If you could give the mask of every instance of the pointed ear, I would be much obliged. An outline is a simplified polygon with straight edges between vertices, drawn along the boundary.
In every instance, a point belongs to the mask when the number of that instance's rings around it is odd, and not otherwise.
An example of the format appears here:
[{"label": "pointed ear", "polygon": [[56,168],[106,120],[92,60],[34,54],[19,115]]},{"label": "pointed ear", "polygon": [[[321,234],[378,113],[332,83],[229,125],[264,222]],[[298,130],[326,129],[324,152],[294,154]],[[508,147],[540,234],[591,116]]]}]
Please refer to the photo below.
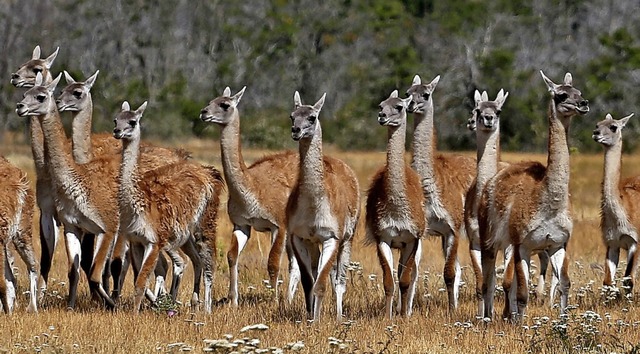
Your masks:
[{"label": "pointed ear", "polygon": [[398,96],[398,92],[399,91],[395,90],[390,94],[389,98],[397,98]]},{"label": "pointed ear", "polygon": [[293,99],[294,99],[294,109],[296,109],[303,105],[302,104],[299,93],[298,91],[295,91]]},{"label": "pointed ear", "polygon": [[567,72],[565,75],[564,80],[564,84],[567,85],[571,86],[572,84],[572,76],[570,72]]},{"label": "pointed ear", "polygon": [[[46,86],[49,92],[53,93],[55,90],[61,78],[62,74],[60,73],[51,83]],[[41,72],[37,73],[40,74],[40,73]]]},{"label": "pointed ear", "polygon": [[540,72],[540,73],[544,81],[548,88],[548,91],[552,91],[559,85],[557,85],[546,76],[545,75],[541,69]]},{"label": "pointed ear", "polygon": [[319,100],[314,104],[313,108],[316,112],[320,112],[320,111],[324,104],[326,96],[326,91]]},{"label": "pointed ear", "polygon": [[420,85],[421,83],[421,79],[419,75],[415,75],[412,83],[412,87],[414,85]]},{"label": "pointed ear", "polygon": [[243,95],[246,88],[246,86],[244,86],[241,90],[232,97],[231,98],[234,107],[236,107],[240,101]]},{"label": "pointed ear", "polygon": [[607,113],[605,117],[605,120],[613,120],[613,118],[611,114],[609,113]]},{"label": "pointed ear", "polygon": [[406,110],[407,107],[408,108],[412,100],[412,97],[409,97],[405,98],[401,98],[402,103]]},{"label": "pointed ear", "polygon": [[502,110],[501,109],[509,94],[508,92],[505,93],[502,88],[499,92],[497,97],[496,100],[498,110]]},{"label": "pointed ear", "polygon": [[86,79],[84,83],[86,87],[90,90],[94,84],[97,77],[99,73],[99,70],[97,70],[93,75]]},{"label": "pointed ear", "polygon": [[229,87],[228,86],[224,89],[223,94],[223,96],[228,97],[232,96],[231,95],[231,91]]},{"label": "pointed ear", "polygon": [[42,86],[43,78],[43,77],[40,71],[36,75],[35,82],[34,86]]},{"label": "pointed ear", "polygon": [[68,85],[76,82],[69,73],[65,70],[63,71],[65,78],[65,79]]},{"label": "pointed ear", "polygon": [[146,101],[135,111],[136,115],[136,116],[141,117],[145,110],[147,106],[147,101]]},{"label": "pointed ear", "polygon": [[429,87],[430,85],[432,91],[434,90],[438,83],[440,79],[440,75],[438,75],[429,83]]},{"label": "pointed ear", "polygon": [[482,102],[482,98],[480,92],[477,90],[475,90],[474,97],[475,103],[477,107],[479,103]]},{"label": "pointed ear", "polygon": [[627,123],[632,116],[633,118],[634,113],[631,113],[631,114],[627,116],[620,119],[619,122],[621,123],[622,127],[626,126]]},{"label": "pointed ear", "polygon": [[124,111],[129,111],[131,110],[128,101],[124,101],[121,107],[121,110]]},{"label": "pointed ear", "polygon": [[55,52],[45,59],[45,67],[48,69],[50,69],[52,65],[58,54],[59,48],[58,46],[55,51]]},{"label": "pointed ear", "polygon": [[41,54],[41,50],[39,45],[36,45],[33,51],[32,56],[32,60],[40,59]]},{"label": "pointed ear", "polygon": [[488,95],[487,91],[483,91],[481,96],[483,101],[489,101]]}]

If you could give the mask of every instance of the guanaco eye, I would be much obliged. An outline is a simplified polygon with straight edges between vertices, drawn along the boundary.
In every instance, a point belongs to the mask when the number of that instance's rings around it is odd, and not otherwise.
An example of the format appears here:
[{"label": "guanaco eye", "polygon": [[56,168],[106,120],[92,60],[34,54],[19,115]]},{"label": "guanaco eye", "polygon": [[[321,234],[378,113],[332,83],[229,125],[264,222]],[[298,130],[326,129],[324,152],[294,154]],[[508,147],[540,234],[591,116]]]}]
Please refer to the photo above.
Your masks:
[{"label": "guanaco eye", "polygon": [[37,74],[38,73],[43,71],[41,67],[34,67],[33,70],[33,72]]},{"label": "guanaco eye", "polygon": [[230,108],[230,104],[226,102],[221,102],[219,106],[224,110],[226,111]]},{"label": "guanaco eye", "polygon": [[404,108],[404,106],[400,104],[399,104],[395,106],[395,109],[399,111],[402,111]]},{"label": "guanaco eye", "polygon": [[613,125],[610,127],[610,129],[614,134],[617,130],[617,126]]},{"label": "guanaco eye", "polygon": [[563,93],[565,92],[556,94],[557,99],[561,101],[562,101],[566,100],[568,96],[567,93]]},{"label": "guanaco eye", "polygon": [[430,96],[430,94],[425,92],[425,93],[422,94],[422,98],[426,100],[428,100]]},{"label": "guanaco eye", "polygon": [[290,116],[291,117],[289,117],[292,122],[294,121],[294,117],[292,113]]},{"label": "guanaco eye", "polygon": [[131,127],[135,127],[137,125],[137,121],[135,120],[131,120],[130,119],[129,124]]},{"label": "guanaco eye", "polygon": [[312,115],[308,117],[308,120],[311,122],[313,122],[318,118],[314,115]]},{"label": "guanaco eye", "polygon": [[501,110],[497,110],[496,113],[497,116],[499,116],[501,112]]},{"label": "guanaco eye", "polygon": [[80,99],[82,95],[82,92],[80,91],[75,91],[74,90],[73,95],[76,99]]},{"label": "guanaco eye", "polygon": [[46,99],[46,95],[42,94],[40,94],[36,96],[36,100],[41,103]]}]

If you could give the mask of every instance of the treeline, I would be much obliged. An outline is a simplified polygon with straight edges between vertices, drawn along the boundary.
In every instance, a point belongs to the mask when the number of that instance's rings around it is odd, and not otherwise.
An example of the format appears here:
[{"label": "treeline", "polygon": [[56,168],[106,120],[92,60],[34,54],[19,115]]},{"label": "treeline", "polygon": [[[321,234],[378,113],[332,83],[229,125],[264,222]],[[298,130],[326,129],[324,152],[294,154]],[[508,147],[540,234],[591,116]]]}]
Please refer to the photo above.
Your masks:
[{"label": "treeline", "polygon": [[[293,91],[299,90],[304,102],[314,102],[326,91],[327,98],[321,118],[332,122],[323,126],[325,140],[344,149],[381,149],[385,144],[385,131],[376,127],[377,104],[396,88],[404,93],[416,74],[429,81],[438,74],[442,76],[434,95],[440,149],[474,149],[473,135],[466,131],[465,123],[470,114],[474,89],[487,90],[492,98],[501,87],[510,92],[502,114],[502,143],[505,150],[533,151],[546,149],[546,90],[538,72],[542,70],[558,82],[567,70],[573,73],[575,85],[584,88],[583,96],[591,101],[592,112],[575,122],[572,143],[579,151],[600,150],[590,137],[594,125],[608,111],[617,116],[636,111],[640,88],[640,45],[637,1],[593,0],[412,0],[242,1],[196,0],[153,1],[149,0],[9,0],[0,2],[0,51],[0,130],[23,130],[25,123],[12,112],[22,92],[9,84],[10,73],[29,58],[35,45],[40,44],[44,56],[61,47],[52,72],[68,71],[79,81],[101,69],[93,90],[95,131],[112,130],[112,118],[124,99],[136,104],[149,100],[145,136],[175,140],[190,136],[216,136],[218,129],[206,129],[197,119],[200,109],[229,86],[235,91],[247,86],[241,107],[244,143],[255,147],[276,148],[295,146],[289,138]],[[627,134],[626,148],[635,149],[636,134]]]}]

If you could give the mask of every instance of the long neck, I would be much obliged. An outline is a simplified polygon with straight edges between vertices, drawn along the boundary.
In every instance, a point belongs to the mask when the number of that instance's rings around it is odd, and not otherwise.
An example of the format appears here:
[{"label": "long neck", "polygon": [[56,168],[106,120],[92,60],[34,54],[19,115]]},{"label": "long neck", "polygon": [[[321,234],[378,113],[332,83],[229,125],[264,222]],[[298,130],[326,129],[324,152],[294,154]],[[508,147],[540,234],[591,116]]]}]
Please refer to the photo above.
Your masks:
[{"label": "long neck", "polygon": [[414,113],[414,130],[412,146],[413,151],[412,160],[412,166],[418,173],[422,179],[433,181],[435,174],[434,165],[433,161],[436,148],[436,139],[433,116],[434,111],[432,98],[430,97],[424,107],[423,113]]},{"label": "long neck", "polygon": [[548,196],[557,202],[561,202],[563,205],[568,204],[569,194],[570,161],[568,145],[568,130],[570,118],[560,118],[555,108],[555,103],[552,99],[549,108],[549,135],[547,168],[545,178],[545,187]]},{"label": "long neck", "polygon": [[122,158],[120,172],[119,201],[122,215],[131,215],[125,208],[129,208],[129,211],[142,210],[143,198],[137,185],[140,179],[138,167],[140,135],[130,140],[123,140]]},{"label": "long neck", "polygon": [[322,130],[320,124],[317,123],[316,131],[312,137],[299,140],[299,155],[300,159],[299,170],[299,183],[302,187],[301,190],[309,194],[317,200],[321,198],[325,194],[324,175],[324,168],[322,144]]},{"label": "long neck", "polygon": [[603,205],[604,206],[614,207],[620,203],[619,189],[621,158],[622,144],[619,143],[612,146],[608,146],[605,148],[604,171],[604,175],[602,187]]},{"label": "long neck", "polygon": [[93,159],[92,143],[91,138],[92,116],[92,111],[93,111],[91,98],[87,96],[88,104],[83,110],[73,112],[72,115],[73,119],[72,124],[72,145],[73,157],[77,163],[82,164],[89,162]]},{"label": "long neck", "polygon": [[500,160],[500,134],[499,121],[495,129],[488,132],[480,130],[477,130],[476,134],[477,148],[477,167],[476,192],[480,195],[486,182],[496,174],[498,169],[498,163]]},{"label": "long neck", "polygon": [[47,114],[38,116],[41,124],[44,136],[44,149],[45,157],[49,166],[49,170],[54,180],[58,185],[63,187],[67,184],[75,181],[76,170],[77,166],[71,155],[71,148],[68,143],[58,111],[52,99]]},{"label": "long neck", "polygon": [[240,136],[240,122],[238,113],[235,110],[234,116],[229,123],[222,128],[220,140],[221,146],[221,158],[225,177],[230,193],[240,193],[250,188],[251,182],[246,172],[247,168],[242,156]]},{"label": "long neck", "polygon": [[42,127],[40,122],[37,116],[31,116],[29,119],[29,124],[31,147],[32,152],[37,173],[39,176],[43,173],[46,173],[46,168],[44,146],[44,139]]},{"label": "long neck", "polygon": [[393,197],[401,197],[405,195],[405,160],[404,160],[406,133],[406,124],[403,124],[398,127],[389,127],[388,132],[387,159],[387,181],[386,183],[389,195]]}]

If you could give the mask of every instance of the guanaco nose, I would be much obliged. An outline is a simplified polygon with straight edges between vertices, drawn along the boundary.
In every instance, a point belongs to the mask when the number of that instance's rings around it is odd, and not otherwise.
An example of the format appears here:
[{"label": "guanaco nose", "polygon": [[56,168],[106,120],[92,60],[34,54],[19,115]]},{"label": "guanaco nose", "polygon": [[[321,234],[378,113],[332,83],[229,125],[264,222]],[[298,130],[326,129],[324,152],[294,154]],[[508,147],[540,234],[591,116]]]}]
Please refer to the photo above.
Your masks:
[{"label": "guanaco nose", "polygon": [[17,73],[12,73],[11,76],[12,79],[16,79],[20,77],[19,76]]},{"label": "guanaco nose", "polygon": [[301,128],[300,127],[296,127],[294,125],[291,129],[292,133],[295,134],[299,133],[301,132]]}]

